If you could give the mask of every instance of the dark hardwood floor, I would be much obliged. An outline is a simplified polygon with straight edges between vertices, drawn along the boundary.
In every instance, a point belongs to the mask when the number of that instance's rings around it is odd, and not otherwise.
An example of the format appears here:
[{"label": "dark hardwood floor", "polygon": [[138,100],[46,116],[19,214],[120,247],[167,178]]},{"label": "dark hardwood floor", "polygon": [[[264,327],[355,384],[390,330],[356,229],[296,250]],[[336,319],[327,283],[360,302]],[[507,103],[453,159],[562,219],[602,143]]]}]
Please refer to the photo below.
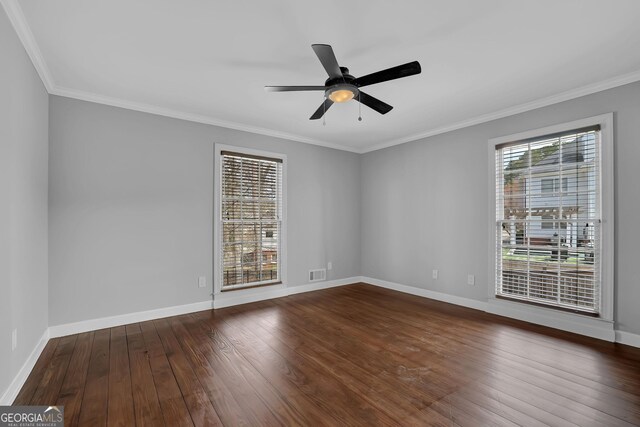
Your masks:
[{"label": "dark hardwood floor", "polygon": [[263,425],[406,425],[479,426],[492,425],[623,426],[640,425],[640,349],[600,341],[362,284],[355,284],[281,299],[151,321],[50,340],[14,404],[65,405],[65,426],[136,425],[166,426]]}]

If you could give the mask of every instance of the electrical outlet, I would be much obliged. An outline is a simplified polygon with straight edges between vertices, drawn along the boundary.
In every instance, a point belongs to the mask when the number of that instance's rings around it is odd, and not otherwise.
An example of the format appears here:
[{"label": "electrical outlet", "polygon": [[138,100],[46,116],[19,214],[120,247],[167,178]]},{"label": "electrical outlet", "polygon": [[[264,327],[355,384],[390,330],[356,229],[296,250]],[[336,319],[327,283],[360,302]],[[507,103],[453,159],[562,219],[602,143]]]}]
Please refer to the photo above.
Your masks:
[{"label": "electrical outlet", "polygon": [[12,332],[12,351],[14,351],[17,347],[17,329],[14,329]]},{"label": "electrical outlet", "polygon": [[437,279],[438,277],[438,271],[437,269],[433,269],[432,272],[432,277],[433,279]]},{"label": "electrical outlet", "polygon": [[198,287],[201,288],[205,288],[207,285],[206,277],[204,276],[200,276],[198,280]]},{"label": "electrical outlet", "polygon": [[473,286],[475,285],[475,276],[471,274],[470,273],[467,277],[467,284]]},{"label": "electrical outlet", "polygon": [[327,264],[327,270],[332,270],[332,263],[330,260]]}]

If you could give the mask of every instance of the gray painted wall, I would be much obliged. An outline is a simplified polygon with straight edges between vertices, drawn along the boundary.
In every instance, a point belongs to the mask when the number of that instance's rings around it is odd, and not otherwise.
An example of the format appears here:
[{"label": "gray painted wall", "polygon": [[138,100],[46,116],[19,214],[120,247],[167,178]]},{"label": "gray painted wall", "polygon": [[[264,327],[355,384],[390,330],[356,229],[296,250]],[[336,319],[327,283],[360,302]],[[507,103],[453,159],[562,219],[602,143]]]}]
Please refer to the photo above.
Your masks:
[{"label": "gray painted wall", "polygon": [[[0,147],[0,395],[2,395],[39,341],[48,326],[47,214],[48,120],[48,94],[2,8],[0,8]],[[18,331],[18,346],[15,351],[11,351],[11,333],[16,327]]]},{"label": "gray painted wall", "polygon": [[[363,217],[361,225],[362,275],[370,277],[478,300],[485,300],[488,292],[487,229],[489,223],[487,150],[488,139],[610,112],[615,112],[615,251],[616,329],[640,334],[640,311],[637,307],[640,297],[640,275],[634,265],[640,257],[640,229],[638,222],[640,207],[640,170],[638,166],[640,149],[640,83],[634,83],[555,105],[363,155],[361,159],[362,207]],[[466,285],[467,274],[476,274],[476,287]],[[431,269],[439,269],[439,279],[431,279]]]},{"label": "gray painted wall", "polygon": [[[328,261],[333,261],[333,270],[328,272],[328,280],[357,276],[360,272],[360,160],[357,154],[85,102],[50,96],[50,161],[49,166],[50,274],[49,323],[53,325],[209,300],[212,286],[214,143],[242,146],[286,154],[288,161],[288,280],[291,287],[308,283],[308,270],[325,266]],[[197,288],[197,278],[202,275],[207,277],[208,289]]]}]

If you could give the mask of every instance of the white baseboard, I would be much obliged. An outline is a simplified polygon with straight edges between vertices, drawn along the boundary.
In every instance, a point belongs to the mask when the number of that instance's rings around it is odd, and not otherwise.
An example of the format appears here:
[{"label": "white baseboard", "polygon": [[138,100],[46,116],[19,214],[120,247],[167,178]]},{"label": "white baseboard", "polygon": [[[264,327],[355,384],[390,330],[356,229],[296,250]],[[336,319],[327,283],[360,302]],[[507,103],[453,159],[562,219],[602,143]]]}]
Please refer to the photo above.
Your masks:
[{"label": "white baseboard", "polygon": [[297,286],[277,286],[261,288],[257,288],[220,293],[215,295],[213,307],[216,309],[272,299],[300,293],[308,292],[355,283],[361,281],[362,277],[351,277],[349,278],[305,284]]},{"label": "white baseboard", "polygon": [[457,296],[425,289],[372,278],[368,277],[362,277],[361,281],[366,283],[385,288],[422,297],[436,300],[479,310],[486,311],[487,306],[487,302]]},{"label": "white baseboard", "polygon": [[275,298],[350,284],[362,281],[360,277],[348,278],[307,284],[298,286],[280,287],[273,289],[253,291],[239,296],[236,292],[230,293],[231,297],[221,298],[217,297],[216,301],[205,301],[189,304],[169,307],[88,320],[59,325],[49,326],[10,385],[0,398],[0,405],[11,405],[31,372],[49,339],[123,325],[173,316],[211,309],[224,307]]},{"label": "white baseboard", "polygon": [[91,331],[118,326],[173,316],[211,309],[212,307],[212,301],[204,301],[200,302],[177,306],[166,307],[162,308],[132,313],[88,320],[65,324],[52,326],[49,327],[49,333],[51,338],[64,336]]},{"label": "white baseboard", "polygon": [[362,281],[362,277],[349,277],[351,278],[339,279],[335,280],[312,283],[287,288],[289,289],[288,295],[292,295],[302,293],[314,291],[347,285],[357,283]]},{"label": "white baseboard", "polygon": [[323,289],[353,283],[361,279],[357,277],[287,287],[278,286],[235,291],[216,295],[215,300],[162,308],[82,321],[49,327],[49,335],[53,338],[118,326],[173,316],[216,308],[220,308],[281,297],[298,293]]},{"label": "white baseboard", "polygon": [[349,278],[307,284],[303,285],[256,291],[239,295],[235,292],[223,297],[216,295],[216,300],[163,308],[60,325],[50,326],[45,332],[7,389],[0,398],[0,405],[11,405],[19,392],[38,359],[49,339],[57,337],[172,316],[248,303],[361,282],[401,292],[496,314],[593,337],[621,343],[640,348],[640,335],[624,331],[614,331],[603,325],[577,325],[569,320],[550,319],[548,316],[534,315],[525,311],[512,308],[502,308],[490,303],[367,277],[356,276]]},{"label": "white baseboard", "polygon": [[7,406],[12,405],[19,392],[26,381],[47,343],[49,339],[49,329],[47,328],[38,342],[17,374],[12,382],[2,395],[0,398],[0,405]]},{"label": "white baseboard", "polygon": [[524,304],[510,301],[493,299],[487,305],[487,312],[498,315],[574,333],[611,342],[615,342],[614,322],[582,315],[534,306]]},{"label": "white baseboard", "polygon": [[360,277],[358,281],[385,288],[422,297],[428,298],[495,314],[502,316],[524,321],[612,342],[614,341],[631,346],[640,347],[640,335],[622,331],[615,331],[613,322],[597,319],[581,317],[579,321],[576,314],[559,312],[543,308],[525,306],[507,301],[481,301],[438,292],[368,277]]},{"label": "white baseboard", "polygon": [[615,341],[619,343],[640,348],[640,335],[624,331],[615,330]]}]

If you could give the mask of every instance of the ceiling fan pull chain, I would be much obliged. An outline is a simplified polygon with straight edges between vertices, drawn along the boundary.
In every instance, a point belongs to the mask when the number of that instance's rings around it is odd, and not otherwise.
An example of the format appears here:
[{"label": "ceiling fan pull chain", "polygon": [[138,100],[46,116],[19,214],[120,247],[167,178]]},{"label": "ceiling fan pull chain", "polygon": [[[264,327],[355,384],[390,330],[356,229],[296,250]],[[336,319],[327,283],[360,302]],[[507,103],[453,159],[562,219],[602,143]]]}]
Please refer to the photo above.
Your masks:
[{"label": "ceiling fan pull chain", "polygon": [[359,112],[358,121],[362,121],[361,110],[361,102],[360,91],[358,91],[358,106]]},{"label": "ceiling fan pull chain", "polygon": [[323,126],[326,126],[326,119],[325,121],[326,113],[326,97],[325,100],[323,103]]}]

